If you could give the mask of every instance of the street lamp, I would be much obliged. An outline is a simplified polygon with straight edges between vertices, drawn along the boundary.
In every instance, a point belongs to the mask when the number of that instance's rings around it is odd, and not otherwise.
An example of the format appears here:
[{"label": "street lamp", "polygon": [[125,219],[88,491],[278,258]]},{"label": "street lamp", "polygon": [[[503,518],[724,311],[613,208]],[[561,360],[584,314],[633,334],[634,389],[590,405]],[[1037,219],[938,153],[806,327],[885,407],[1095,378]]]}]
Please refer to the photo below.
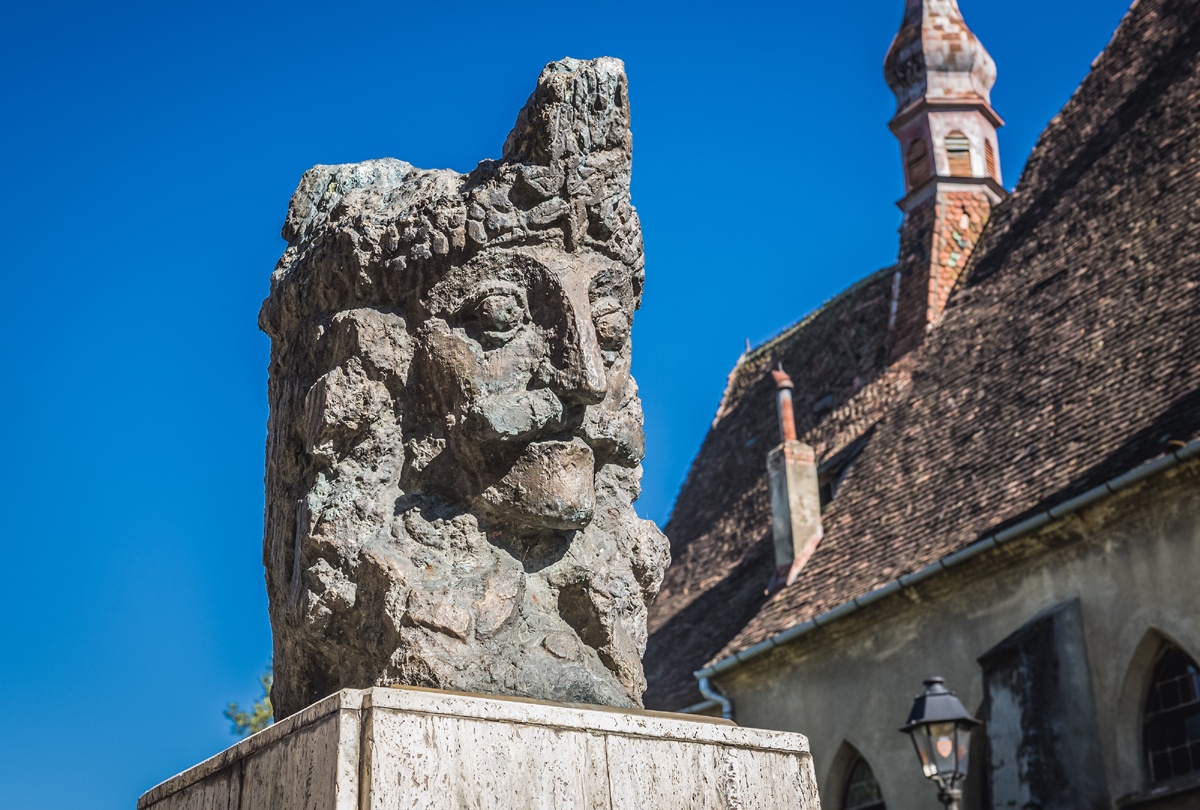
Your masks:
[{"label": "street lamp", "polygon": [[899,730],[910,735],[921,763],[924,776],[936,782],[939,788],[939,800],[950,810],[958,810],[962,794],[960,786],[967,774],[971,731],[981,723],[972,717],[955,694],[946,689],[944,679],[939,677],[924,681],[925,691],[916,698],[905,726]]}]

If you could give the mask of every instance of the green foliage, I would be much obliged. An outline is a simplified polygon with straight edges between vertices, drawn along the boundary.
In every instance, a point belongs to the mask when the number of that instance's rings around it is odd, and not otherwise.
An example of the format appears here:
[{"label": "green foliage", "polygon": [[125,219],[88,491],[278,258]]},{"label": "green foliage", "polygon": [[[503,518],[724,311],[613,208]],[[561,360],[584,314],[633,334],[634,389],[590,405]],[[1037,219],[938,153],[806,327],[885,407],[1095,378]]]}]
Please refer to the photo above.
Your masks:
[{"label": "green foliage", "polygon": [[232,724],[231,733],[244,737],[262,730],[269,726],[273,721],[273,709],[270,696],[270,692],[273,681],[272,669],[268,667],[267,671],[259,678],[263,693],[262,698],[254,703],[249,711],[242,710],[236,702],[229,703],[224,715]]}]

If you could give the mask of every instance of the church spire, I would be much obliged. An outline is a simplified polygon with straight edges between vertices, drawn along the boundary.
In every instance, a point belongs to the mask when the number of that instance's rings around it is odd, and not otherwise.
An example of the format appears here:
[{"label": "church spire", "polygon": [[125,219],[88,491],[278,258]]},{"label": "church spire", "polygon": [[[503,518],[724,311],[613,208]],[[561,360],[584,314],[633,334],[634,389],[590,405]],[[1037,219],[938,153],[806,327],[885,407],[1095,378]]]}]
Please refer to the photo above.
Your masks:
[{"label": "church spire", "polygon": [[963,19],[957,0],[906,0],[903,21],[884,62],[885,78],[897,99],[897,111],[889,126],[900,142],[906,194],[899,204],[906,217],[901,228],[901,250],[894,293],[892,326],[893,360],[915,348],[938,321],[993,206],[1007,196],[1001,177],[996,131],[1004,123],[991,107],[991,92],[996,80],[996,63]]},{"label": "church spire", "polygon": [[990,92],[996,81],[995,62],[974,33],[967,27],[956,0],[907,0],[902,26],[885,58],[885,78],[897,97],[897,117],[923,100],[935,103],[976,102],[990,109]]}]

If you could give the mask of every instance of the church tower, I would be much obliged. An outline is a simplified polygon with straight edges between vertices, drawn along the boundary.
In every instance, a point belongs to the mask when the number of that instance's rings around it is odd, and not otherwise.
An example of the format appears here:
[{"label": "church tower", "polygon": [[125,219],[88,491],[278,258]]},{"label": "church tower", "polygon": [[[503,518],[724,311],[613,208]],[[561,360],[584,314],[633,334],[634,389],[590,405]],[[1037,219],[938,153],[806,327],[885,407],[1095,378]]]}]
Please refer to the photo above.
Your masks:
[{"label": "church tower", "polygon": [[1001,178],[996,130],[1004,123],[991,107],[990,92],[996,80],[995,62],[964,22],[957,0],[907,0],[902,25],[885,59],[885,77],[897,100],[897,111],[889,126],[900,142],[907,195],[898,203],[904,213],[890,322],[893,361],[917,347],[938,321],[994,205],[1007,196]]}]

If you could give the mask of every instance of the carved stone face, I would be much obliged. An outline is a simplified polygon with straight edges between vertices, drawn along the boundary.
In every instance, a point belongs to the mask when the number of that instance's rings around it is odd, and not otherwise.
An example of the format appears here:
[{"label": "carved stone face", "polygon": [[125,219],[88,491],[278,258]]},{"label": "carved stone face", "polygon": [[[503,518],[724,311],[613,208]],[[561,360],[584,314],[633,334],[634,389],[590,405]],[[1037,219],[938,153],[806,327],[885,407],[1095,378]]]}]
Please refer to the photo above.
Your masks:
[{"label": "carved stone face", "polygon": [[340,688],[397,683],[573,702],[638,707],[645,684],[640,658],[647,641],[646,616],[670,556],[665,536],[635,514],[644,448],[641,407],[630,371],[630,325],[641,294],[644,262],[640,224],[629,193],[632,151],[626,78],[619,61],[602,58],[594,61],[564,60],[547,66],[507,140],[501,161],[484,161],[470,174],[421,169],[390,159],[311,169],[294,194],[284,231],[288,242],[259,321],[272,338],[265,559],[275,644],[273,702],[281,718]]},{"label": "carved stone face", "polygon": [[604,462],[634,467],[641,459],[643,442],[639,419],[614,419],[633,385],[629,373],[629,336],[635,299],[632,274],[623,264],[593,253],[572,254],[532,249],[486,251],[438,280],[421,296],[427,319],[417,331],[413,373],[421,405],[411,426],[412,468],[429,486],[508,527],[532,531],[581,529],[591,521],[595,505],[595,472]]}]

